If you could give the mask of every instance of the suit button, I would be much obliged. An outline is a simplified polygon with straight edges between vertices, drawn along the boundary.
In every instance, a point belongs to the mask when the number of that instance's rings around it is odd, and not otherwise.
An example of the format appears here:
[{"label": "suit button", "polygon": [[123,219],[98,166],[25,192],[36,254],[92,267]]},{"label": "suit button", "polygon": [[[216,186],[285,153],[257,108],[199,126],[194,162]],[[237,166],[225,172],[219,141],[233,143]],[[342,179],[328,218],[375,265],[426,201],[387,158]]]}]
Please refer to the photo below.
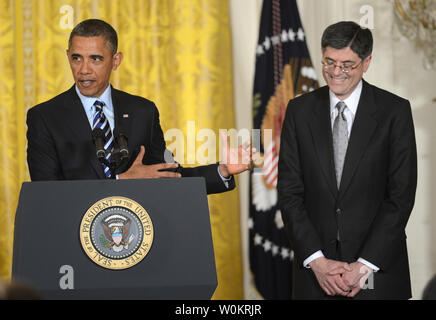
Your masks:
[{"label": "suit button", "polygon": [[341,213],[341,209],[337,208],[339,209],[336,209],[336,212],[339,216]]}]

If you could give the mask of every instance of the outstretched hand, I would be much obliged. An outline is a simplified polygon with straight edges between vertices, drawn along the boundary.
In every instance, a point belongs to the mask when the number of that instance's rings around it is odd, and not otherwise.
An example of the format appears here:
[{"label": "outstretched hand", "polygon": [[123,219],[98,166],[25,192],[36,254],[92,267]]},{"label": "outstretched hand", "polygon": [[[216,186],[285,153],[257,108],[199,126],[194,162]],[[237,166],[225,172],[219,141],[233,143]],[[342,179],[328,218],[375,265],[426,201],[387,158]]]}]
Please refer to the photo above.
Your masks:
[{"label": "outstretched hand", "polygon": [[159,171],[165,169],[173,169],[178,167],[178,163],[162,163],[151,165],[143,165],[142,161],[145,155],[145,147],[141,145],[140,150],[138,155],[135,160],[127,171],[118,175],[119,179],[129,179],[152,178],[157,178],[168,177],[177,178],[181,177],[181,173],[166,171]]},{"label": "outstretched hand", "polygon": [[219,165],[219,170],[222,176],[226,178],[230,177],[231,175],[238,174],[251,169],[252,153],[256,152],[256,148],[251,148],[251,143],[248,141],[236,148],[231,148],[226,133],[222,132],[221,131],[220,135],[222,142],[222,153],[223,159]]}]

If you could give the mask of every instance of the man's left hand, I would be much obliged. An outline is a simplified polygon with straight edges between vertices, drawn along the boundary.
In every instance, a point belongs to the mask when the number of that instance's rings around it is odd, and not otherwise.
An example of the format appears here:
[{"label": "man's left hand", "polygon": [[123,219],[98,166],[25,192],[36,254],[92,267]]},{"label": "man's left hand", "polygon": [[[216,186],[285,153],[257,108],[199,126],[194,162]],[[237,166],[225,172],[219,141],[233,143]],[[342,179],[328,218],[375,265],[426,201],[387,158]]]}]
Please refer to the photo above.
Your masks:
[{"label": "man's left hand", "polygon": [[249,141],[243,144],[236,148],[231,148],[229,144],[227,135],[223,132],[221,133],[222,147],[222,154],[224,159],[220,162],[219,166],[219,170],[221,174],[224,178],[229,178],[231,175],[238,174],[251,169],[252,153],[256,152],[256,148],[251,148],[251,145]]},{"label": "man's left hand", "polygon": [[372,274],[373,270],[364,264],[357,261],[350,264],[352,271],[346,272],[342,274],[342,278],[345,284],[353,289],[347,294],[347,297],[353,297],[357,295],[364,286],[366,281],[369,277]]}]

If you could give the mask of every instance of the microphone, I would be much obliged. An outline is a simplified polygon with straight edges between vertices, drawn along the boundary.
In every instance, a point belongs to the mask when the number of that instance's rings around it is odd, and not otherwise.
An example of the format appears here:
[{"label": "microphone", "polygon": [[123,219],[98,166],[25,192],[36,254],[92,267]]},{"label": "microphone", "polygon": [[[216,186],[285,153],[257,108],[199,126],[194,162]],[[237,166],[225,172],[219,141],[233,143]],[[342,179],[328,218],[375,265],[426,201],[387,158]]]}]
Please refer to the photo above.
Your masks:
[{"label": "microphone", "polygon": [[105,159],[105,151],[104,146],[105,136],[103,130],[99,128],[95,128],[92,132],[92,138],[95,145],[96,151],[96,156],[100,159]]},{"label": "microphone", "polygon": [[120,132],[116,134],[115,138],[116,142],[118,145],[121,158],[122,159],[128,158],[129,153],[128,148],[128,139],[126,135],[122,132]]}]

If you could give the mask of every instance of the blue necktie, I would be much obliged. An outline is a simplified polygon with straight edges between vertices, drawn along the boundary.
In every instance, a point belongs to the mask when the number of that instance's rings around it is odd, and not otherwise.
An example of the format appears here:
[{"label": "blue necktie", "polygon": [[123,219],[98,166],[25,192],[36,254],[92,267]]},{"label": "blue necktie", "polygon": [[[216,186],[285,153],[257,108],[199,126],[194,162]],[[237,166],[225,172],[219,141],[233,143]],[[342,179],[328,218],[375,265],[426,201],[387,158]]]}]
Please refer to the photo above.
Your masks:
[{"label": "blue necktie", "polygon": [[[93,125],[92,129],[99,128],[103,130],[105,138],[105,142],[104,149],[113,152],[114,141],[111,129],[108,121],[103,111],[104,102],[96,100],[94,104],[96,110],[93,121]],[[104,172],[107,178],[111,177],[111,172],[109,167],[103,164]],[[110,164],[111,153],[107,152],[105,155],[106,159]]]}]

